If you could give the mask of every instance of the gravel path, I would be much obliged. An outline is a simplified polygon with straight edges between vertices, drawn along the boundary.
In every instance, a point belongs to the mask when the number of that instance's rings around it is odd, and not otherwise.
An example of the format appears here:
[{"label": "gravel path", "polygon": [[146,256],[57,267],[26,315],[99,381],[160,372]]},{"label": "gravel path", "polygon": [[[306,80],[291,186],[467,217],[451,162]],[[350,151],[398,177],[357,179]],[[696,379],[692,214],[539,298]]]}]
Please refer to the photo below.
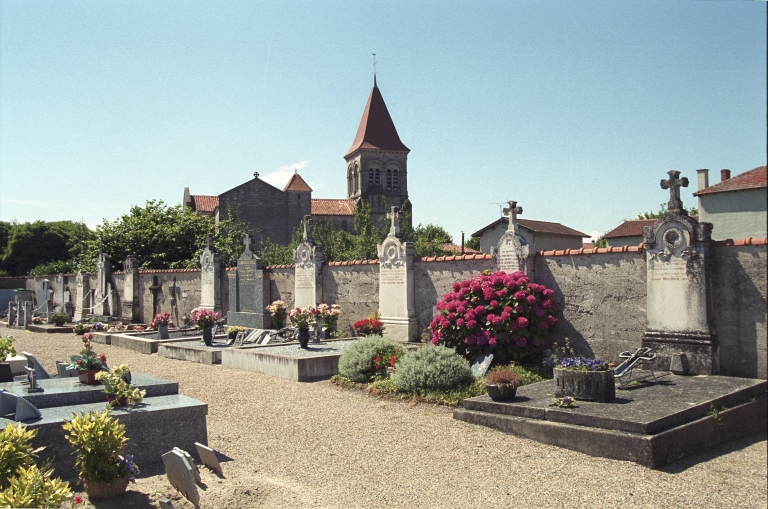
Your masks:
[{"label": "gravel path", "polygon": [[[99,344],[97,350],[106,354],[111,364],[128,363],[132,370],[178,381],[182,393],[208,403],[208,445],[232,459],[223,463],[224,480],[203,469],[206,488],[201,494],[202,508],[297,507],[551,507],[752,507],[764,509],[768,504],[766,434],[746,439],[682,461],[660,470],[650,470],[630,462],[598,458],[508,435],[490,429],[454,420],[450,408],[371,398],[358,391],[340,389],[329,382],[299,383],[248,372],[145,355]],[[157,500],[163,496],[171,497],[176,508],[193,508],[168,485],[164,475],[140,478],[123,498],[98,503],[99,509],[158,507]],[[39,334],[13,330],[18,349],[32,352],[51,371],[55,360],[64,360],[81,348],[79,337],[69,334]],[[129,448],[141,466],[140,451],[133,451]]]}]

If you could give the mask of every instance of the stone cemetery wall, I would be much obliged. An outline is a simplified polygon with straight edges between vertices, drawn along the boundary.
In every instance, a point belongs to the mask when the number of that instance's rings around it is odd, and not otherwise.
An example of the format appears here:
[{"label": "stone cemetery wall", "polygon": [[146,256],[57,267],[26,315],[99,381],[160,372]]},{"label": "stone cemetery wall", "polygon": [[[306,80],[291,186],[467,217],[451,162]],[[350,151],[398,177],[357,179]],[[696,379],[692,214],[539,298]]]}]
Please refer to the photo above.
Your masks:
[{"label": "stone cemetery wall", "polygon": [[727,241],[733,245],[726,245],[726,242],[714,242],[711,251],[711,283],[712,281],[714,330],[720,342],[721,375],[748,377],[767,379],[768,375],[766,371],[768,360],[766,353],[766,338],[768,334],[766,323],[768,316],[766,312],[766,268],[768,264],[767,245],[748,245],[745,241]]},{"label": "stone cemetery wall", "polygon": [[270,303],[277,300],[281,300],[285,302],[286,306],[290,309],[293,305],[294,299],[293,295],[295,286],[294,265],[278,265],[276,266],[270,266],[265,268],[270,280]]},{"label": "stone cemetery wall", "polygon": [[366,317],[379,307],[379,269],[378,260],[368,260],[360,262],[333,262],[324,264],[322,276],[324,302],[331,304],[340,304],[342,312],[338,322],[338,330],[353,336],[352,324],[356,321]]}]

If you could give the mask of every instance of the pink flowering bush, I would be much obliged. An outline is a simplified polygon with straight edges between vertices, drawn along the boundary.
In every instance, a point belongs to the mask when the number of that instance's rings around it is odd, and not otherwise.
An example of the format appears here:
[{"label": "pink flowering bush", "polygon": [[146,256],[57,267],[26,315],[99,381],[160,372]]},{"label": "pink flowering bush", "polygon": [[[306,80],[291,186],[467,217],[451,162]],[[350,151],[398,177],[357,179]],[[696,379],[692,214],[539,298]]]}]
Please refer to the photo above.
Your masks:
[{"label": "pink flowering bush", "polygon": [[436,306],[438,313],[431,322],[432,343],[454,348],[456,352],[467,358],[477,354],[492,353],[499,361],[533,359],[538,364],[545,339],[558,320],[553,314],[557,311],[553,291],[545,286],[534,283],[522,272],[507,274],[503,272],[490,273],[486,272],[476,278],[454,283],[452,292],[448,293]]}]

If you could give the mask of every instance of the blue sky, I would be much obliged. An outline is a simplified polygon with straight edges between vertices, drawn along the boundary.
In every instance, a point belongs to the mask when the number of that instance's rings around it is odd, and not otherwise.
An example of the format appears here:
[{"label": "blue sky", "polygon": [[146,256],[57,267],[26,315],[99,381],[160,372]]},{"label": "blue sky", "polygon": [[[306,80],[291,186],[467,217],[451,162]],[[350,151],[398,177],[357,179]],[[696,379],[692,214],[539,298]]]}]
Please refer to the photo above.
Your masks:
[{"label": "blue sky", "polygon": [[734,175],[766,163],[766,4],[762,2],[489,2],[312,2],[36,1],[0,0],[0,220],[82,220],[91,226],[116,218],[152,198],[179,204],[185,185],[194,194],[216,195],[250,179],[255,171],[279,185],[296,168],[314,190],[314,198],[345,198],[346,190],[344,155],[351,145],[372,83],[372,52],[377,54],[378,84],[403,142],[410,148],[408,175],[415,222],[440,224],[459,240],[462,229],[468,235],[500,217],[500,203],[514,198],[524,208],[523,218],[558,222],[586,233],[604,231],[644,211],[655,210],[669,198],[658,182],[673,168],[692,181],[682,195],[685,206],[695,206],[696,169],[709,167],[716,182],[721,168],[730,168]]}]

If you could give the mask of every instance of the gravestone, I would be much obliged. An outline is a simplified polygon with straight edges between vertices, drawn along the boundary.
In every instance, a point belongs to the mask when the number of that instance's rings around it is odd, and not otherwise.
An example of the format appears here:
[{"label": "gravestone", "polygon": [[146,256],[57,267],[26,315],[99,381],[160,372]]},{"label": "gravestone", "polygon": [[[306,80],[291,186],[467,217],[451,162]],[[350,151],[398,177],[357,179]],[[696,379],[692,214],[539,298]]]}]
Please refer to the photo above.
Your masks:
[{"label": "gravestone", "polygon": [[77,298],[74,319],[76,322],[81,320],[87,316],[88,314],[92,312],[90,298],[90,283],[89,279],[82,271],[78,271],[76,278]]},{"label": "gravestone", "polygon": [[269,303],[269,280],[265,276],[265,272],[262,267],[261,259],[251,251],[251,237],[247,234],[243,239],[244,251],[238,259],[236,270],[227,272],[229,280],[229,304],[230,308],[227,319],[227,324],[259,329],[269,328],[270,317],[265,308]]},{"label": "gravestone", "polygon": [[482,377],[487,371],[490,366],[493,359],[493,354],[479,354],[472,359],[471,367],[473,376],[477,378]]},{"label": "gravestone", "polygon": [[34,311],[44,315],[47,319],[52,312],[51,307],[52,291],[50,287],[50,280],[44,278],[41,282],[39,291],[37,293],[37,306]]},{"label": "gravestone", "polygon": [[10,301],[8,304],[8,327],[15,325],[17,316],[18,308],[18,303],[14,301]]},{"label": "gravestone", "polygon": [[138,261],[134,255],[128,255],[124,262],[124,293],[121,310],[121,317],[131,322],[136,323],[140,321],[139,282],[139,272]]},{"label": "gravestone", "polygon": [[702,374],[715,375],[719,373],[719,343],[712,331],[709,271],[712,224],[699,222],[689,216],[683,207],[680,197],[680,187],[688,187],[688,178],[679,178],[679,171],[668,171],[669,179],[661,180],[661,188],[670,190],[670,200],[665,214],[652,225],[644,227],[643,231],[647,268],[647,325],[642,340],[643,347],[649,347],[656,353],[655,366],[661,370],[669,370],[672,356],[684,353],[689,361],[691,374]]},{"label": "gravestone", "polygon": [[196,442],[195,446],[202,463],[204,465],[219,475],[223,477],[223,471],[214,450],[202,444]]},{"label": "gravestone", "polygon": [[[207,309],[220,314],[222,310],[221,301],[220,278],[220,255],[214,251],[213,243],[211,235],[209,234],[206,241],[206,247],[202,254],[200,259],[201,267],[201,299],[199,308],[203,309]],[[233,309],[232,301],[230,301],[230,309]],[[186,313],[186,307],[184,312]]]},{"label": "gravestone", "polygon": [[184,456],[176,450],[172,450],[167,453],[163,454],[162,457],[169,483],[176,489],[196,507],[200,506],[200,496],[196,485],[192,467]]},{"label": "gravestone", "polygon": [[18,312],[17,326],[23,328],[24,328],[31,323],[33,312],[33,303],[30,301],[23,301],[18,303]]},{"label": "gravestone", "polygon": [[303,218],[303,238],[294,251],[295,269],[295,279],[294,308],[316,307],[322,300],[322,249],[314,243],[311,237],[311,227],[312,217],[308,215]]},{"label": "gravestone", "polygon": [[418,325],[415,310],[414,287],[414,243],[404,241],[400,232],[399,222],[401,217],[401,213],[398,207],[393,206],[387,216],[391,221],[390,232],[382,243],[377,246],[377,251],[380,264],[379,273],[379,309],[380,319],[384,325],[384,336],[399,342],[419,341]]},{"label": "gravestone", "polygon": [[111,289],[110,284],[110,257],[105,252],[98,255],[97,268],[97,284],[93,314],[101,316],[110,316],[109,304],[107,300]]},{"label": "gravestone", "polygon": [[517,215],[523,212],[522,207],[518,206],[516,201],[508,201],[509,207],[502,210],[508,217],[508,229],[502,236],[499,241],[496,248],[492,249],[492,253],[495,263],[495,267],[497,271],[503,271],[509,274],[519,271],[524,272],[527,276],[532,277],[533,271],[533,257],[535,254],[535,250],[534,246],[529,245],[527,241],[519,232],[517,221]]},{"label": "gravestone", "polygon": [[54,311],[59,312],[66,312],[65,297],[64,298],[65,284],[65,278],[63,273],[60,273],[56,276],[55,281],[56,285],[55,286],[53,299],[59,303],[57,307]]}]

